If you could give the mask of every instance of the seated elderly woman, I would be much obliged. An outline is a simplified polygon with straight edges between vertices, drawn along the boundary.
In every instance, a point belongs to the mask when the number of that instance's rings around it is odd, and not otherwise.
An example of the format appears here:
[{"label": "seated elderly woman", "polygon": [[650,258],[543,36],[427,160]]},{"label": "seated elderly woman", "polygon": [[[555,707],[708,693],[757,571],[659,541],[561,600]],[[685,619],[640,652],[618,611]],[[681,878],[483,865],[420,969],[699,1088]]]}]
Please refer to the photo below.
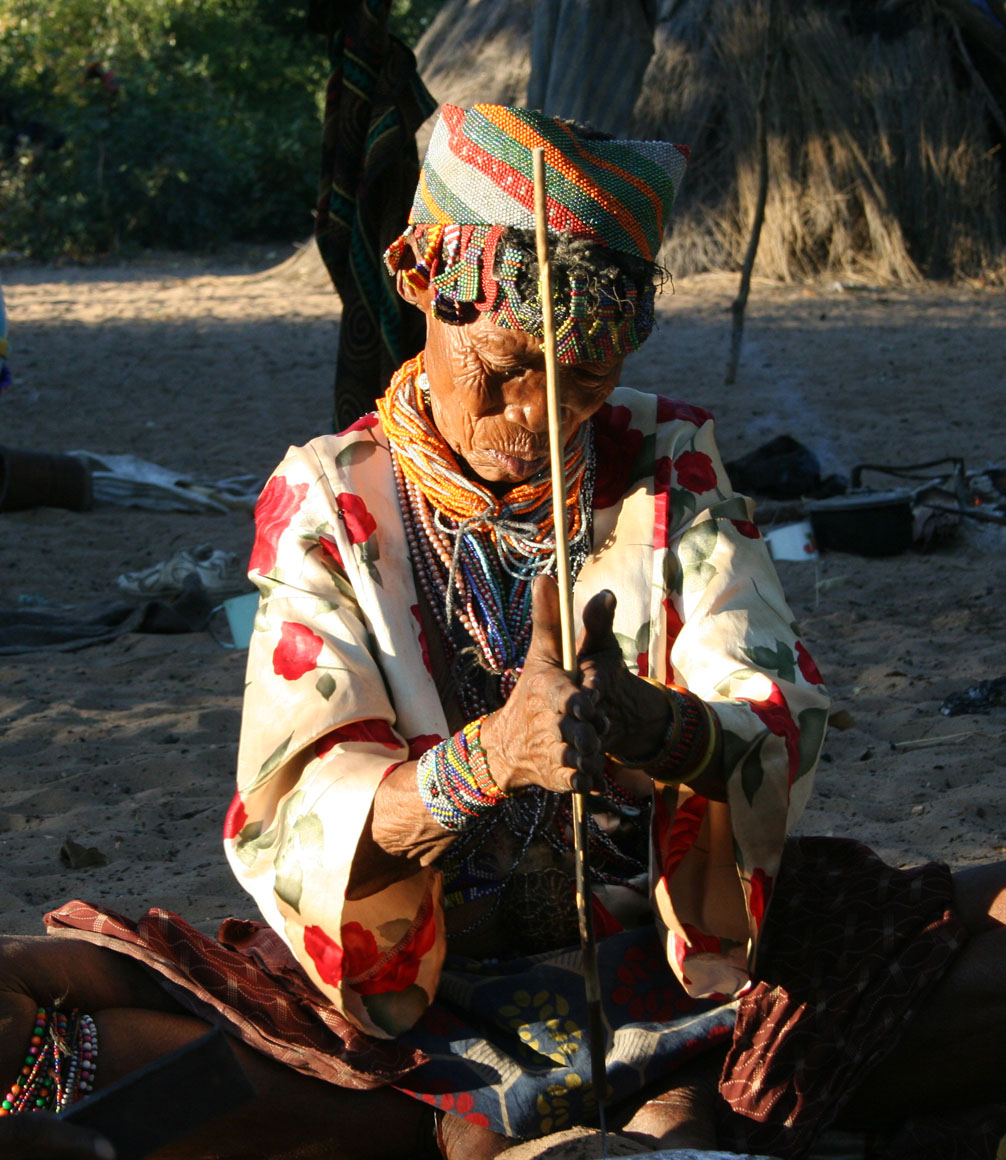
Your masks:
[{"label": "seated elderly woman", "polygon": [[[291,452],[262,492],[250,570],[262,593],[248,664],[238,788],[224,827],[228,858],[267,922],[228,920],[215,942],[159,910],[134,923],[74,902],[47,917],[52,938],[8,942],[3,968],[1,1063],[13,1077],[36,1018],[33,1057],[59,1054],[48,1030],[58,1019],[96,1043],[98,1088],[217,1023],[232,1035],[260,1099],[191,1143],[196,1155],[291,1155],[313,1143],[328,1157],[488,1159],[515,1143],[598,1122],[574,895],[570,790],[588,791],[592,913],[598,938],[609,1126],[644,1149],[688,1143],[802,1157],[832,1120],[891,1125],[918,1108],[967,1108],[1000,1099],[1006,1037],[1006,867],[952,875],[943,865],[892,871],[854,841],[786,838],[808,796],[826,725],[827,695],[782,594],[747,500],[730,489],[706,410],[618,385],[625,359],[650,333],[663,227],[687,161],[673,144],[607,140],[524,109],[445,107],[431,141],[408,228],[386,254],[401,294],[427,316],[426,350],[396,374],[375,414]],[[579,638],[577,672],[567,676],[561,661],[538,273],[533,238],[531,148],[545,147],[570,547]],[[27,1075],[6,1102],[19,1111],[34,1080]],[[58,1084],[40,1103],[72,1099]]]}]

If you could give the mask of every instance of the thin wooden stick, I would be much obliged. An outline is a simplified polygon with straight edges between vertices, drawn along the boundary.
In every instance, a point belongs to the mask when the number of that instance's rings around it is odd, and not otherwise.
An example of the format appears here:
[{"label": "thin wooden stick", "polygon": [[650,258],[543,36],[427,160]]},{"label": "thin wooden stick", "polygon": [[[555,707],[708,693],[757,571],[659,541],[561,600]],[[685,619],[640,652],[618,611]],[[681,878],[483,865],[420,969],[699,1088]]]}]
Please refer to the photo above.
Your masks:
[{"label": "thin wooden stick", "polygon": [[758,186],[749,242],[743,262],[738,293],[731,305],[732,319],[730,350],[724,381],[725,385],[733,385],[736,381],[743,337],[745,311],[766,208],[769,176],[769,166],[767,133],[768,99],[772,76],[780,47],[780,0],[770,0],[769,21],[766,37],[764,62],[759,95],[756,107],[756,140],[758,163]]},{"label": "thin wooden stick", "polygon": [[543,314],[543,351],[545,359],[548,427],[553,514],[560,607],[563,666],[567,673],[574,676],[576,668],[575,630],[572,605],[572,585],[569,562],[566,506],[565,451],[562,430],[548,243],[544,159],[544,148],[533,149],[535,195],[536,237],[540,291]]},{"label": "thin wooden stick", "polygon": [[[537,257],[539,265],[539,289],[543,315],[543,350],[545,359],[547,407],[554,528],[559,592],[563,666],[569,676],[576,677],[575,633],[568,545],[568,519],[566,511],[565,450],[562,435],[560,388],[558,378],[547,229],[546,192],[544,148],[533,149]],[[605,1109],[607,1090],[605,1062],[605,1040],[601,1006],[601,995],[591,907],[585,793],[573,792],[572,799],[577,912],[585,982],[592,1086],[597,1099],[603,1156],[607,1156]]]}]

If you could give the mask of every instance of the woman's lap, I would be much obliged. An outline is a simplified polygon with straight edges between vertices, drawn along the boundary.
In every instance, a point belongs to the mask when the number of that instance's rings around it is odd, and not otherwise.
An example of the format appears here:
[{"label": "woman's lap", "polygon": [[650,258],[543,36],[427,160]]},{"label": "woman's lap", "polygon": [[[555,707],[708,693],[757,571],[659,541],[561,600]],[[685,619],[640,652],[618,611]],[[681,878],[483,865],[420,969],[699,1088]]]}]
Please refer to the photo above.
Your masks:
[{"label": "woman's lap", "polygon": [[[341,1086],[361,1088],[393,1084],[422,1100],[513,1135],[541,1134],[592,1115],[583,1040],[586,1021],[576,1002],[576,950],[565,952],[557,961],[514,964],[492,976],[464,964],[446,974],[441,999],[416,1031],[397,1044],[377,1045],[335,1018],[273,933],[253,923],[225,923],[225,946],[195,932],[173,916],[154,911],[137,925],[72,903],[49,918],[65,943],[80,937],[133,956],[159,976],[154,991],[164,988],[179,1006],[221,1026],[266,1055]],[[744,1148],[769,1135],[781,1155],[788,1147],[772,1123],[785,1108],[813,1135],[835,1114],[865,1070],[877,1064],[896,1039],[896,1030],[947,970],[964,941],[963,928],[952,912],[950,874],[941,867],[902,872],[885,867],[865,847],[835,839],[798,839],[789,846],[766,926],[761,984],[744,1000],[722,1090],[733,1111],[723,1117],[729,1129],[745,1128]],[[677,1063],[727,1036],[732,1015],[716,1004],[692,1006],[661,960],[657,938],[632,931],[619,942],[604,941],[606,1017],[616,1028],[608,1058],[616,1097],[641,1086],[637,1062],[648,1055],[655,1063],[644,1079],[670,1077]],[[235,1011],[220,997],[235,994],[233,969],[251,1009]],[[788,1021],[787,1014],[813,994],[816,1017]],[[753,1086],[746,1077],[756,1057],[765,1081]],[[517,1092],[531,1072],[538,1087]],[[526,1118],[529,1105],[539,1108],[536,1125]],[[512,1111],[499,1089],[514,1093]],[[695,1034],[682,1033],[692,1018]],[[799,1155],[798,1140],[787,1154]]]}]

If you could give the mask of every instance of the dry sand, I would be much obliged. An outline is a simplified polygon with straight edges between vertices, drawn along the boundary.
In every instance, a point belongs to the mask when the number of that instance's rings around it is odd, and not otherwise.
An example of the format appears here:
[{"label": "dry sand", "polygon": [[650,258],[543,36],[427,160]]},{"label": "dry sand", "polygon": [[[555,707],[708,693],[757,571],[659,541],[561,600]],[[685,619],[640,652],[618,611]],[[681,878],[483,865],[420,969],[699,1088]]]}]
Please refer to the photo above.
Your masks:
[{"label": "dry sand", "polygon": [[[81,651],[0,657],[0,922],[7,931],[38,931],[43,910],[77,895],[134,915],[154,903],[178,910],[205,931],[228,913],[251,913],[252,905],[232,883],[219,846],[221,820],[232,793],[245,655],[199,633],[174,636],[131,634]],[[116,266],[88,268],[16,267],[4,272],[15,384],[0,400],[0,444],[34,450],[134,454],[183,473],[215,479],[252,472],[263,479],[288,447],[328,429],[339,302],[323,284],[266,273],[285,254],[245,251],[216,261],[160,256]],[[849,728],[830,733],[816,793],[801,829],[863,838],[898,865],[941,857],[958,867],[1006,855],[1001,758],[1006,712],[946,718],[938,710],[945,695],[1006,671],[1005,530],[970,525],[936,552],[871,559],[836,553],[779,567],[795,612]],[[859,463],[912,463],[948,455],[963,456],[969,469],[1004,462],[1005,294],[979,288],[860,289],[754,286],[739,384],[722,386],[734,277],[684,279],[662,299],[660,329],[628,366],[624,381],[703,404],[717,413],[723,458],[732,459],[776,434],[789,433],[817,451],[827,472]],[[205,542],[246,556],[253,540],[249,513],[194,515],[102,506],[84,514],[48,508],[0,515],[0,599],[76,604],[117,594],[115,578]],[[70,870],[58,852],[67,836],[107,854],[107,866]]]}]

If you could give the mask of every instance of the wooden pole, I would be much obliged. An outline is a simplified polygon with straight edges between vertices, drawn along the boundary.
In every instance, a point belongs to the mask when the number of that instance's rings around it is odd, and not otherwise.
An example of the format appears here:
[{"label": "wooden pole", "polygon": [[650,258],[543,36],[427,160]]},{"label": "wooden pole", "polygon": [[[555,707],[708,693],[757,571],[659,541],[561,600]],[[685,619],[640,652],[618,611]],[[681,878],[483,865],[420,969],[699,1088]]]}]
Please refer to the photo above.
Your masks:
[{"label": "wooden pole", "polygon": [[769,21],[766,36],[764,62],[759,95],[756,108],[756,127],[755,131],[758,162],[758,185],[750,238],[743,262],[738,293],[731,305],[732,319],[730,350],[724,383],[729,386],[736,382],[742,343],[745,311],[766,208],[769,177],[769,165],[767,136],[768,100],[772,76],[780,46],[781,33],[780,0],[770,0]]},{"label": "wooden pole", "polygon": [[[537,257],[539,265],[539,287],[543,316],[543,351],[545,359],[547,406],[554,527],[559,594],[563,668],[574,679],[577,668],[568,539],[568,520],[566,511],[565,452],[563,439],[548,245],[544,148],[533,149]],[[596,949],[592,920],[585,797],[584,792],[573,792],[572,800],[577,912],[586,991],[592,1086],[597,1099],[603,1156],[607,1155],[606,1128],[604,1112],[607,1090],[605,1062],[605,1040]]]}]

